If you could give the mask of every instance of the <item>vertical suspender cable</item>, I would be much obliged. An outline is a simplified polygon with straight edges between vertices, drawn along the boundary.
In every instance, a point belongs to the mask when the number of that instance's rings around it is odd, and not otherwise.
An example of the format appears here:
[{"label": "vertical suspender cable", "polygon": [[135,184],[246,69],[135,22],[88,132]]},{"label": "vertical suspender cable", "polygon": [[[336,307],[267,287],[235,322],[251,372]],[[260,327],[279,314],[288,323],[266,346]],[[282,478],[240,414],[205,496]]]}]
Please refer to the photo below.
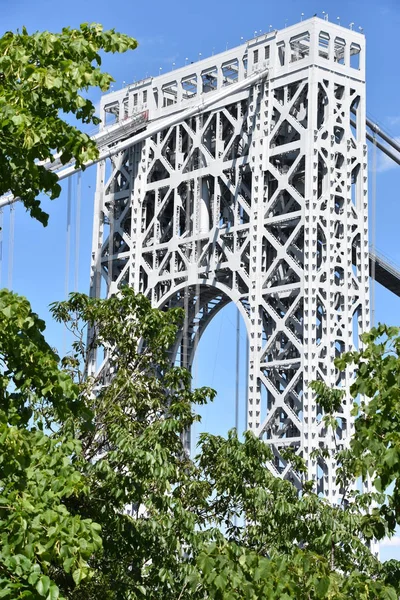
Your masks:
[{"label": "vertical suspender cable", "polygon": [[[206,309],[204,306],[200,316],[201,302],[201,297],[200,284],[201,283],[197,282],[195,292],[195,302],[194,313],[193,317],[196,319],[197,318],[196,328],[193,342],[192,355],[192,368],[193,374],[192,378],[193,386],[196,388],[198,384],[198,360],[197,349],[199,341],[200,331],[200,323],[201,317]],[[196,240],[196,260],[198,260],[201,252],[201,244],[200,240]]]},{"label": "vertical suspender cable", "polygon": [[11,291],[12,287],[13,268],[14,250],[14,238],[15,216],[15,204],[10,204],[10,224],[9,235],[8,258],[8,287]]},{"label": "vertical suspender cable", "polygon": [[[240,358],[240,312],[238,306],[236,309],[237,312],[236,317],[236,369],[235,402],[235,423],[236,435],[239,436],[239,380]],[[235,513],[234,520],[234,524],[236,528],[238,524],[238,519]]]},{"label": "vertical suspender cable", "polygon": [[[113,262],[115,248],[114,243],[114,226],[115,204],[115,195],[113,200],[109,207],[108,216],[109,233],[108,236],[108,258],[107,281],[107,297],[111,296],[112,289],[114,265],[114,260]],[[115,168],[115,164],[113,163],[113,168]],[[118,160],[122,160],[121,158]]]},{"label": "vertical suspender cable", "polygon": [[[71,233],[71,215],[72,193],[72,177],[69,177],[68,180],[67,203],[66,222],[66,256],[65,279],[65,300],[67,300],[69,291],[69,282],[70,260]],[[67,330],[65,325],[63,335],[63,355],[67,354],[66,353],[67,335]]]},{"label": "vertical suspender cable", "polygon": [[65,281],[65,299],[67,299],[69,290],[69,281],[70,259],[71,235],[71,215],[72,193],[72,176],[68,180],[67,206],[66,221],[66,258]]},{"label": "vertical suspender cable", "polygon": [[2,276],[3,256],[3,210],[1,207],[0,212],[0,286],[1,288],[2,280]]},{"label": "vertical suspender cable", "polygon": [[239,308],[237,308],[236,329],[236,375],[235,398],[235,426],[237,435],[239,435],[239,380],[240,358],[240,313]]},{"label": "vertical suspender cable", "polygon": [[[244,416],[244,428],[246,432],[248,429],[248,417],[249,413],[248,409],[249,395],[249,367],[250,345],[250,335],[248,331],[247,327],[245,327],[246,341],[246,346],[245,369],[245,393]],[[246,525],[246,518],[243,519],[243,524]]]},{"label": "vertical suspender cable", "polygon": [[[180,362],[182,367],[187,368],[189,367],[188,362],[188,354],[189,350],[188,345],[189,310],[189,290],[186,284],[183,293],[183,300],[184,318],[182,336],[180,354]],[[187,181],[186,192],[186,204],[185,231],[188,232],[190,227],[191,192],[190,183]],[[191,431],[190,428],[184,432],[183,439],[183,444],[186,451],[189,455],[191,452]]]},{"label": "vertical suspender cable", "polygon": [[375,262],[376,244],[376,191],[377,159],[377,154],[376,135],[374,131],[373,138],[373,150],[372,173],[372,196],[371,219],[371,247],[373,259],[371,263],[371,274],[370,272],[371,280],[371,326],[375,326],[375,274],[376,266]]},{"label": "vertical suspender cable", "polygon": [[[200,282],[197,280],[194,293],[195,295],[195,301],[193,317],[193,324],[196,328],[193,342],[192,355],[192,360],[193,364],[192,369],[194,378],[191,380],[196,388],[198,384],[198,358],[197,349],[199,341],[200,331],[200,326],[201,318],[207,309],[208,308],[204,305],[201,312],[201,295]],[[201,201],[203,180],[198,178],[198,185],[196,190],[197,198],[194,198],[193,209],[196,205],[197,202],[200,207]],[[195,247],[194,249],[195,253],[194,260],[198,263],[201,253],[201,242],[198,238],[195,243]],[[201,223],[197,222],[196,227],[200,230]],[[201,219],[199,210],[197,215],[197,219]],[[200,123],[198,130],[201,130]],[[197,324],[195,321],[197,318]]]},{"label": "vertical suspender cable", "polygon": [[246,384],[245,393],[245,422],[244,420],[245,430],[249,429],[248,428],[248,412],[249,390],[249,364],[250,336],[248,331],[246,327],[246,348],[245,371],[245,380]]},{"label": "vertical suspender cable", "polygon": [[81,172],[79,172],[77,178],[76,206],[75,223],[75,245],[74,249],[75,255],[75,262],[74,285],[74,291],[77,292],[79,284],[79,263],[80,255],[79,257],[80,247],[80,235],[81,201]]}]

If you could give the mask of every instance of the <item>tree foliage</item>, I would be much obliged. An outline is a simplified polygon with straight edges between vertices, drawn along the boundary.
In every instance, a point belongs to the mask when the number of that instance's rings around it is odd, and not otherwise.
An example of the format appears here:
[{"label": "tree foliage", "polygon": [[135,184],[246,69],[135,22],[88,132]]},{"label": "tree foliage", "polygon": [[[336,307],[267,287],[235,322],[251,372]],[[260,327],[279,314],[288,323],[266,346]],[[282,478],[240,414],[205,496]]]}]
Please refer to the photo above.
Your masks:
[{"label": "tree foliage", "polygon": [[[362,346],[360,350],[345,353],[334,362],[340,371],[350,367],[355,368],[355,377],[349,392],[354,401],[353,414],[355,418],[355,431],[348,449],[341,451],[338,456],[341,466],[339,473],[340,483],[345,487],[348,479],[360,477],[365,481],[369,480],[375,493],[369,498],[375,502],[375,508],[364,516],[364,532],[367,537],[381,539],[386,535],[392,535],[396,526],[400,524],[400,372],[400,329],[381,324],[361,336]],[[319,395],[319,400],[328,412],[333,412],[341,401],[344,391],[328,389],[320,383],[316,383],[312,385]]]},{"label": "tree foliage", "polygon": [[[178,309],[164,313],[151,308],[149,300],[125,288],[119,295],[106,300],[94,300],[80,294],[72,295],[69,301],[53,305],[55,319],[67,324],[75,336],[74,352],[66,364],[74,380],[82,382],[84,393],[95,416],[95,430],[76,429],[76,434],[84,450],[93,493],[75,508],[79,514],[98,519],[102,527],[104,546],[96,567],[97,575],[76,592],[78,598],[95,598],[101,588],[111,598],[281,598],[395,598],[397,562],[388,572],[367,547],[372,537],[380,538],[393,531],[379,515],[376,503],[384,501],[381,493],[357,492],[355,481],[361,471],[353,455],[339,451],[343,492],[341,505],[331,506],[313,492],[313,482],[305,482],[301,497],[291,483],[274,477],[266,467],[272,456],[268,447],[248,432],[241,443],[234,430],[226,438],[202,434],[197,458],[192,462],[184,452],[182,436],[195,419],[196,404],[204,402],[214,394],[208,388],[191,391],[188,372],[170,365],[169,350],[175,339],[182,317]],[[95,347],[105,352],[107,366],[94,378],[85,379],[80,371]],[[327,425],[336,429],[334,415],[343,394],[319,387],[320,401],[325,403]],[[298,471],[306,471],[302,461],[288,450],[287,457]],[[343,358],[337,367],[344,368],[355,358],[354,354]],[[86,327],[91,330],[91,347],[85,347]],[[356,378],[353,393],[358,393]]]},{"label": "tree foliage", "polygon": [[53,154],[59,154],[63,165],[74,158],[77,166],[82,167],[86,161],[98,157],[97,145],[84,133],[65,119],[68,114],[73,115],[78,122],[95,125],[99,123],[93,103],[82,93],[97,85],[103,92],[107,91],[113,78],[101,70],[101,52],[124,52],[137,46],[136,40],[113,30],[104,31],[101,25],[84,23],[77,29],[63,28],[61,33],[38,32],[30,36],[25,28],[16,33],[8,32],[0,38],[0,195],[10,191],[20,199],[33,216],[46,225],[49,216],[41,210],[37,195],[43,191],[53,199],[59,197],[60,191],[57,175],[46,169],[42,162],[48,160],[53,161]]},{"label": "tree foliage", "polygon": [[[55,319],[67,325],[74,337],[71,353],[60,364],[42,336],[43,324],[31,311],[27,301],[5,291],[1,293],[0,348],[4,366],[1,387],[3,391],[2,434],[0,533],[3,542],[0,554],[1,598],[68,598],[72,600],[163,599],[315,599],[396,599],[400,590],[398,561],[382,565],[368,548],[369,540],[393,533],[398,513],[397,493],[387,497],[381,483],[397,485],[397,464],[386,458],[397,438],[396,427],[384,417],[397,408],[399,332],[382,327],[364,336],[364,349],[335,361],[339,369],[355,363],[357,368],[351,394],[370,394],[371,403],[359,402],[355,436],[350,451],[338,450],[342,502],[333,507],[315,494],[312,482],[306,482],[301,496],[290,482],[275,477],[266,467],[272,456],[268,447],[248,431],[241,442],[233,429],[227,438],[202,434],[194,461],[185,452],[183,438],[196,417],[196,407],[215,395],[208,387],[192,391],[188,371],[170,364],[170,350],[183,319],[180,309],[163,312],[152,308],[148,300],[127,288],[105,301],[77,294],[51,308]],[[326,425],[335,428],[334,415],[343,393],[325,388],[319,383],[314,385],[326,412]],[[355,483],[360,474],[376,478],[377,490],[359,491]],[[84,376],[95,351],[106,359],[96,375]],[[288,451],[287,458],[299,472],[306,470],[300,458]]]},{"label": "tree foliage", "polygon": [[[82,390],[94,415],[94,427],[89,431],[78,422],[75,433],[81,444],[86,462],[86,474],[91,486],[91,494],[73,505],[78,514],[95,515],[102,527],[104,550],[97,563],[97,575],[77,593],[79,598],[99,597],[101,591],[105,598],[172,597],[180,580],[183,586],[188,561],[184,560],[186,549],[197,547],[196,517],[187,504],[195,469],[183,448],[182,439],[197,417],[191,408],[204,402],[215,394],[209,388],[191,390],[190,375],[185,369],[171,366],[169,350],[175,340],[177,329],[183,319],[179,309],[163,312],[151,308],[149,300],[127,288],[119,295],[106,300],[91,299],[81,294],[73,294],[69,301],[53,305],[55,319],[66,323],[75,336],[74,351],[65,363],[75,380],[82,381]],[[106,353],[107,361],[96,377],[84,379],[80,370],[95,349]],[[87,326],[91,331],[91,343],[88,349],[85,344]]]},{"label": "tree foliage", "polygon": [[[80,444],[71,434],[69,425],[81,411],[81,420],[87,423],[87,412],[78,395],[78,388],[66,373],[60,371],[57,358],[42,336],[44,324],[33,312],[25,299],[4,290],[0,292],[0,357],[1,363],[0,396],[0,598],[13,599],[17,598],[54,600],[63,597],[55,580],[56,576],[77,583],[92,574],[87,560],[101,547],[100,528],[95,522],[68,511],[65,501],[74,497],[84,497],[89,490],[82,472],[75,466],[75,458],[81,454]],[[64,427],[51,435],[46,433],[40,411],[45,405],[51,405],[57,425],[63,423]]]}]

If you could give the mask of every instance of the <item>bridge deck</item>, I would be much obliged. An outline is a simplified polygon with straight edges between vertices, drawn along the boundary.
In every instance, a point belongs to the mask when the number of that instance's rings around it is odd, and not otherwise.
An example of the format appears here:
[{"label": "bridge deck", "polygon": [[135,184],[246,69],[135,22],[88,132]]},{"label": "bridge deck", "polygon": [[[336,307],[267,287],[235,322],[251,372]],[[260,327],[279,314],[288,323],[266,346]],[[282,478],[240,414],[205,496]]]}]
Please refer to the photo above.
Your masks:
[{"label": "bridge deck", "polygon": [[375,280],[400,298],[400,270],[386,258],[375,252],[370,251],[370,258],[369,262],[370,266],[370,273],[373,277],[373,266],[375,266]]}]

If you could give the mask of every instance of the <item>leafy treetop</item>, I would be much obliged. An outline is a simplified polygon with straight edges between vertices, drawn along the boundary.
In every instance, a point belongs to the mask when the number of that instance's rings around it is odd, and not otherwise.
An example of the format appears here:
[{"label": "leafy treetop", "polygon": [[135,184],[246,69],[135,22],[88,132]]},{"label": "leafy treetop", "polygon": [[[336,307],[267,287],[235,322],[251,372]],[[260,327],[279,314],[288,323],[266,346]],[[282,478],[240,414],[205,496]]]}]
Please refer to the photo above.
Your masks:
[{"label": "leafy treetop", "polygon": [[124,52],[137,46],[136,39],[112,30],[104,31],[101,25],[84,23],[79,29],[63,28],[61,33],[39,32],[29,35],[24,27],[20,33],[6,32],[0,40],[0,195],[10,191],[21,200],[32,216],[47,225],[48,215],[40,208],[39,193],[45,192],[53,199],[59,196],[60,192],[57,175],[43,167],[42,161],[53,160],[53,154],[59,154],[63,165],[74,158],[77,166],[83,167],[85,161],[96,158],[99,154],[96,145],[89,136],[67,122],[63,116],[71,114],[83,124],[99,124],[93,103],[81,93],[97,86],[105,93],[113,80],[109,74],[102,72],[100,52]]},{"label": "leafy treetop", "polygon": [[[388,499],[381,487],[398,480],[398,462],[392,460],[392,447],[398,448],[398,426],[399,338],[395,331],[381,328],[364,337],[364,350],[345,355],[335,363],[341,369],[355,362],[358,368],[352,391],[354,398],[360,391],[371,398],[371,403],[358,407],[357,434],[348,453],[339,449],[333,458],[340,462],[339,484],[343,490],[342,502],[332,507],[313,491],[313,482],[306,482],[301,496],[290,482],[273,476],[266,466],[273,456],[267,445],[248,431],[241,442],[233,429],[226,437],[202,434],[195,460],[186,455],[182,439],[197,417],[194,408],[215,395],[207,388],[192,390],[188,371],[170,364],[170,348],[182,323],[182,312],[177,309],[165,312],[152,308],[148,299],[126,287],[115,296],[101,301],[78,293],[52,307],[54,318],[67,326],[75,336],[71,354],[60,362],[43,338],[43,325],[25,300],[4,290],[0,294],[0,357],[3,367],[0,376],[0,598],[38,600],[116,600],[121,599],[206,600],[279,599],[396,600],[400,591],[400,566],[396,560],[382,565],[369,549],[369,540],[393,533],[399,511],[398,494]],[[320,403],[325,407],[325,424],[335,432],[335,415],[343,395],[315,384]],[[377,492],[358,491],[355,481],[360,472],[375,477]],[[108,359],[94,376],[85,377],[85,370],[96,350]],[[305,477],[305,468],[299,456],[289,450],[284,458]]]},{"label": "leafy treetop", "polygon": [[[176,309],[164,312],[152,308],[149,300],[125,287],[116,296],[103,300],[73,293],[67,302],[53,304],[53,315],[73,332],[76,338],[71,355],[65,361],[66,368],[81,387],[81,391],[95,416],[93,430],[82,428],[77,421],[75,432],[82,446],[92,493],[73,502],[76,512],[97,520],[102,525],[103,551],[93,559],[94,575],[74,591],[73,600],[104,598],[145,598],[170,600],[283,598],[396,599],[398,562],[388,568],[382,565],[368,548],[369,540],[393,531],[375,511],[381,495],[359,492],[354,485],[358,471],[348,465],[342,503],[332,507],[313,491],[313,482],[306,482],[301,496],[290,482],[273,476],[266,466],[273,457],[269,447],[248,431],[241,442],[233,429],[226,438],[204,434],[200,438],[197,458],[191,461],[183,449],[182,436],[196,418],[195,408],[214,394],[208,388],[191,391],[189,374],[183,369],[171,366],[169,350],[182,323],[182,313]],[[84,378],[81,371],[96,347],[108,358],[96,376]],[[339,400],[333,390],[331,404],[326,400],[326,424],[336,430],[334,414]],[[305,477],[305,467],[300,457],[291,451],[283,451],[287,460]],[[87,327],[91,332],[89,347],[85,344]]]},{"label": "leafy treetop", "polygon": [[[87,427],[89,415],[79,394],[78,386],[59,367],[59,359],[43,338],[44,323],[33,313],[27,300],[6,290],[0,290],[0,576],[0,598],[11,600],[22,598],[29,600],[54,600],[66,598],[62,591],[91,576],[92,572],[88,562],[93,554],[101,548],[100,527],[95,521],[70,512],[65,503],[75,497],[84,497],[88,492],[87,482],[75,462],[81,454],[81,444],[71,434],[72,428],[67,426],[80,414]],[[53,422],[65,424],[50,436],[44,429],[44,420],[41,414],[44,406],[51,406],[54,414]],[[57,576],[64,579],[64,587],[55,583]]]}]

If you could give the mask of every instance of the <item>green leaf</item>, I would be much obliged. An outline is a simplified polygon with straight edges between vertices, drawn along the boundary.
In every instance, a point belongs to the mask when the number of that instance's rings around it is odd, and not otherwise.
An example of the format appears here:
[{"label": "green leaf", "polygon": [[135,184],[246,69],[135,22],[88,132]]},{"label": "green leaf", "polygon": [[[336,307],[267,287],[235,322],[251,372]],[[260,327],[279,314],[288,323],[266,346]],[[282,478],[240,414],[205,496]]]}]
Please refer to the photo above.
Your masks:
[{"label": "green leaf", "polygon": [[75,570],[74,569],[72,576],[75,583],[78,586],[81,582],[86,576],[86,572],[83,568],[79,568]]},{"label": "green leaf", "polygon": [[60,594],[59,589],[56,585],[52,584],[50,587],[49,593],[47,597],[47,600],[56,600],[58,599]]},{"label": "green leaf", "polygon": [[201,553],[198,558],[198,563],[199,567],[204,573],[204,575],[207,575],[213,570],[214,566],[214,560],[208,555],[204,553]]},{"label": "green leaf", "polygon": [[394,589],[390,587],[386,587],[383,591],[383,598],[386,600],[398,600],[398,595]]},{"label": "green leaf", "polygon": [[330,581],[329,577],[326,576],[321,578],[317,581],[316,587],[315,585],[316,592],[319,598],[325,598],[330,586]]},{"label": "green leaf", "polygon": [[216,577],[214,580],[214,584],[217,589],[222,591],[225,589],[227,581],[227,577],[225,573],[224,572],[220,572]]},{"label": "green leaf", "polygon": [[50,585],[50,581],[49,577],[45,575],[41,575],[38,581],[35,586],[37,591],[40,596],[46,596],[48,591],[49,591]]}]

